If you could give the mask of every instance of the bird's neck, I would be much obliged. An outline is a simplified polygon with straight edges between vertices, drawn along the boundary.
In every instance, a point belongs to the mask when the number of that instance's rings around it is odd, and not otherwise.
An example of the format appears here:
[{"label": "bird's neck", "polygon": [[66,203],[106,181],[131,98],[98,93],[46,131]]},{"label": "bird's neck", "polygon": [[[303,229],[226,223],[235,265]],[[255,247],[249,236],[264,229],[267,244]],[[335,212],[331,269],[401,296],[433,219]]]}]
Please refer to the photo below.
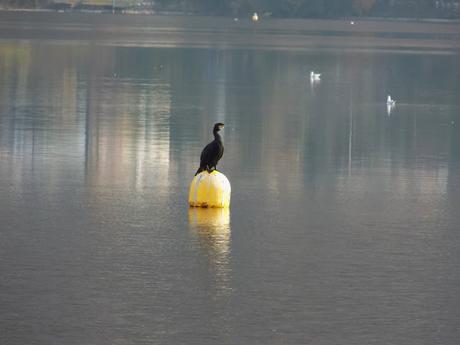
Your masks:
[{"label": "bird's neck", "polygon": [[214,130],[213,132],[215,140],[216,140],[221,142],[222,140],[222,139],[219,133],[217,132],[219,131]]}]

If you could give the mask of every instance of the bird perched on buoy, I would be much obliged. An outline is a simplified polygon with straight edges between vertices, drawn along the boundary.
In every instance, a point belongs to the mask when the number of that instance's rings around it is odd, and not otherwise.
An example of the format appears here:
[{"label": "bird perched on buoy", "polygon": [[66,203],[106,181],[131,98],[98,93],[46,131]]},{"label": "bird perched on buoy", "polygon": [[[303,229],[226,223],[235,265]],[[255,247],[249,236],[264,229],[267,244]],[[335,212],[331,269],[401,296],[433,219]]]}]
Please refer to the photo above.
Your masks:
[{"label": "bird perched on buoy", "polygon": [[224,152],[224,146],[219,131],[224,128],[224,123],[216,123],[213,128],[214,140],[205,146],[205,147],[202,151],[200,158],[200,165],[197,171],[196,170],[195,176],[202,172],[206,170],[209,174],[214,170],[216,170],[217,164],[222,157]]},{"label": "bird perched on buoy", "polygon": [[231,186],[226,176],[220,172],[216,170],[217,164],[223,155],[224,147],[219,131],[224,127],[224,123],[216,123],[213,128],[214,140],[205,146],[200,157],[200,165],[190,185],[189,198],[189,203],[191,207],[211,207],[224,208],[229,207],[230,203]]},{"label": "bird perched on buoy", "polygon": [[252,21],[254,22],[257,22],[259,19],[258,15],[255,11],[252,17]]}]

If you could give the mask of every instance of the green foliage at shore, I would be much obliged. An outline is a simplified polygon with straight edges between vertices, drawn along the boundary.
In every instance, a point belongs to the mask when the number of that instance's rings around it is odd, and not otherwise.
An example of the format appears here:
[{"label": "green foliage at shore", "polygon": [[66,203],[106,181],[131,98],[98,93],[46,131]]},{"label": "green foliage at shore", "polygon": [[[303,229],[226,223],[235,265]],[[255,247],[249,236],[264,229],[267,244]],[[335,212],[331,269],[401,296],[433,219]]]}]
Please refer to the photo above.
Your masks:
[{"label": "green foliage at shore", "polygon": [[45,7],[52,8],[63,4],[68,5],[71,10],[83,6],[117,6],[133,10],[166,13],[200,14],[204,15],[247,16],[252,12],[256,12],[265,17],[269,16],[291,18],[336,18],[352,16],[395,17],[420,18],[460,18],[460,0],[112,0],[3,0],[4,6],[8,7],[31,8],[41,8]]}]

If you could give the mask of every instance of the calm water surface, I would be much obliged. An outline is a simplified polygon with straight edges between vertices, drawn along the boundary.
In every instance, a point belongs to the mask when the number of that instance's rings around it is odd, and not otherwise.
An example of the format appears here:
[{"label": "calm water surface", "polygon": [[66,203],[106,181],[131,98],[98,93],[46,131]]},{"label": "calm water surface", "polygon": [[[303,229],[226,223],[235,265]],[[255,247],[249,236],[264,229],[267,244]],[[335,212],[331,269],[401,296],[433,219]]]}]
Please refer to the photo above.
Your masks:
[{"label": "calm water surface", "polygon": [[[460,56],[453,54],[426,54],[364,50],[359,52],[334,50],[302,52],[259,50],[125,47],[34,41],[4,41],[0,43],[0,334],[1,344],[108,344],[347,344],[456,345],[460,336]],[[224,134],[226,151],[219,167],[233,183],[231,211],[187,209],[188,186],[198,165],[200,150],[211,138],[211,126],[217,121],[226,123]],[[310,70],[322,72],[322,81],[312,85],[308,76]],[[398,103],[388,114],[385,102],[389,93]]]}]

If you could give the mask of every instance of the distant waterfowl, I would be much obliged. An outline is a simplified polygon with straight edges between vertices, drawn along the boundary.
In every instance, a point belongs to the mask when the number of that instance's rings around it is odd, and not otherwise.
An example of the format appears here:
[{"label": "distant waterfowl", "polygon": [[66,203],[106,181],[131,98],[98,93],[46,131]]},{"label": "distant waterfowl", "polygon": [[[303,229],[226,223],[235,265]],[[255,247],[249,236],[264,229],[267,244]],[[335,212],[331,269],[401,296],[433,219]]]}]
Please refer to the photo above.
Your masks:
[{"label": "distant waterfowl", "polygon": [[201,154],[200,159],[200,166],[196,172],[195,176],[200,173],[206,170],[210,173],[215,170],[218,162],[222,157],[224,152],[224,148],[223,144],[222,139],[218,132],[225,127],[223,123],[216,123],[213,128],[214,140],[205,146]]},{"label": "distant waterfowl", "polygon": [[390,116],[394,107],[395,106],[387,104],[387,115]]},{"label": "distant waterfowl", "polygon": [[387,106],[394,106],[396,103],[396,101],[391,98],[391,95],[388,95],[387,98]]},{"label": "distant waterfowl", "polygon": [[254,22],[257,22],[259,19],[258,15],[255,11],[252,17],[252,21]]},{"label": "distant waterfowl", "polygon": [[356,23],[353,21],[351,21],[350,24],[353,25]]},{"label": "distant waterfowl", "polygon": [[320,81],[320,78],[321,74],[317,73],[316,73],[313,71],[310,72],[310,77],[311,81]]},{"label": "distant waterfowl", "polygon": [[388,95],[387,98],[387,104],[386,102],[387,110],[387,114],[390,115],[391,115],[391,113],[394,107],[395,107],[396,101],[392,99],[390,95]]}]

